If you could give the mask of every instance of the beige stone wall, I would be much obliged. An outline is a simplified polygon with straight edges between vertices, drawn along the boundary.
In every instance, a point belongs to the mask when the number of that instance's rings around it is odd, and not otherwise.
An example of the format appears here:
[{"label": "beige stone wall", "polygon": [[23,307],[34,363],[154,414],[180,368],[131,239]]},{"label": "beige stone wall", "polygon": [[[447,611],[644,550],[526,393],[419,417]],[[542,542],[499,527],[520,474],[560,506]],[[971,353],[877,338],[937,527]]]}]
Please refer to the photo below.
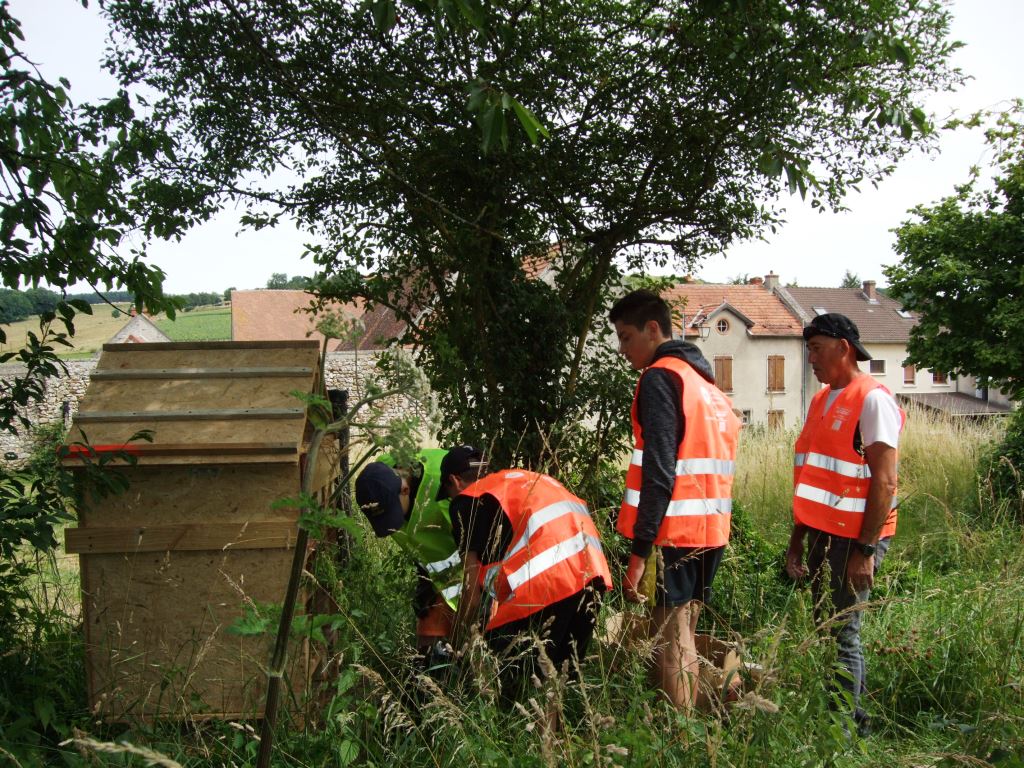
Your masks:
[{"label": "beige stone wall", "polygon": [[[19,426],[19,435],[0,433],[0,453],[5,463],[20,463],[32,450],[35,443],[35,431],[38,427],[47,425],[66,417],[66,423],[70,424],[71,417],[77,410],[78,401],[84,394],[88,386],[89,376],[97,361],[93,360],[67,362],[67,373],[55,379],[48,379],[44,399],[39,403],[31,405],[23,411],[31,423],[30,429],[25,430]],[[5,382],[25,373],[25,369],[20,366],[2,366],[0,370],[0,376]],[[16,458],[8,458],[12,453]]]}]

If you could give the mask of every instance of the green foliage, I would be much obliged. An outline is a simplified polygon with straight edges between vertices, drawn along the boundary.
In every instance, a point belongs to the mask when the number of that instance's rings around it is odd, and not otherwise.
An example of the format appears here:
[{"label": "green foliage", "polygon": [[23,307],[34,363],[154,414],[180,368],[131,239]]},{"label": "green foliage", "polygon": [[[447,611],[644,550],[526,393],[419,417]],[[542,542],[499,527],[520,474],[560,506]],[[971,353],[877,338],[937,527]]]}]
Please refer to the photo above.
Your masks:
[{"label": "green foliage", "polygon": [[172,297],[184,311],[190,311],[198,307],[216,305],[221,304],[222,298],[222,294],[213,292],[193,292],[188,294],[173,295]]},{"label": "green foliage", "polygon": [[269,289],[293,289],[304,290],[310,286],[311,278],[298,275],[291,277],[284,273],[273,273],[267,281],[266,286]]},{"label": "green foliage", "polygon": [[984,477],[990,482],[993,495],[992,502],[1003,501],[1009,505],[1011,517],[1024,522],[1024,481],[1021,476],[1024,471],[1024,409],[1018,409],[1010,417],[1003,440],[991,450],[981,468]]},{"label": "green foliage", "polygon": [[[20,50],[21,28],[6,3],[0,5],[0,62],[5,70],[0,86],[0,170],[6,182],[0,190],[0,285],[16,291],[28,286],[36,290],[43,281],[65,294],[68,288],[83,283],[99,290],[124,286],[132,293],[137,307],[173,313],[176,305],[162,293],[163,272],[144,263],[142,249],[117,249],[127,232],[140,230],[146,238],[174,236],[212,210],[190,186],[166,181],[158,168],[176,155],[173,140],[156,124],[137,119],[128,94],[123,91],[98,105],[74,106],[68,96],[69,83],[62,77],[57,85],[45,81]],[[4,355],[0,362],[16,361],[28,369],[21,376],[0,385],[0,430],[13,431],[28,424],[18,410],[42,397],[45,380],[61,372],[54,345],[68,345],[76,313],[90,311],[87,303],[71,298],[54,302],[50,291],[28,293],[40,314],[39,334],[30,334],[24,348]],[[6,311],[0,322],[11,322]],[[7,340],[0,329],[0,342]]]},{"label": "green foliage", "polygon": [[0,293],[0,323],[7,324],[23,320],[33,314],[33,308],[32,304],[22,291],[3,289]]},{"label": "green foliage", "polygon": [[846,289],[858,289],[862,287],[862,283],[858,274],[848,269],[846,269],[843,278],[839,287]]},{"label": "green foliage", "polygon": [[[835,208],[849,187],[884,176],[903,153],[927,141],[929,127],[915,100],[922,92],[954,86],[961,76],[949,67],[948,15],[937,3],[912,0],[730,3],[559,2],[540,5],[502,2],[379,2],[344,4],[219,3],[179,0],[158,4],[118,0],[105,5],[123,40],[112,53],[112,66],[126,83],[142,82],[165,96],[157,105],[157,116],[174,126],[189,162],[173,172],[250,206],[245,221],[258,228],[289,214],[318,237],[309,252],[321,272],[313,287],[325,300],[361,298],[393,309],[408,325],[407,336],[462,436],[492,444],[495,458],[545,464],[560,451],[564,424],[581,425],[603,408],[591,366],[593,342],[618,279],[616,264],[639,270],[674,259],[682,266],[777,224],[783,211],[769,204],[785,188]],[[284,164],[299,180],[284,192],[253,180]]]},{"label": "green foliage", "polygon": [[[902,261],[885,269],[892,291],[903,299],[905,308],[921,315],[912,331],[908,347],[909,361],[941,371],[978,377],[981,384],[1003,389],[1016,400],[1024,396],[1024,133],[1020,119],[1024,116],[1024,103],[1018,100],[1011,109],[997,117],[985,136],[994,150],[995,189],[979,188],[979,173],[976,168],[968,182],[957,189],[957,193],[931,206],[919,206],[913,210],[916,220],[904,222],[897,230],[896,250]],[[979,113],[967,123],[975,127],[992,116]]]}]

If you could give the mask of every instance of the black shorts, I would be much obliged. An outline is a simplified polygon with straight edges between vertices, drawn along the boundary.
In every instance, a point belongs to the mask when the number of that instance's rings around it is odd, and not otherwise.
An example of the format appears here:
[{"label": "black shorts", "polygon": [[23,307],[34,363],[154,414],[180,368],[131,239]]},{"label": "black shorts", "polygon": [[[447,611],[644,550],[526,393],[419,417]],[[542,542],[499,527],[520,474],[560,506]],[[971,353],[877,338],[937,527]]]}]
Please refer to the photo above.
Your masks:
[{"label": "black shorts", "polygon": [[712,595],[711,585],[722,559],[725,546],[713,548],[658,547],[656,552],[658,565],[656,596],[656,604],[661,607],[674,607],[696,600],[706,604],[710,603]]},{"label": "black shorts", "polygon": [[[542,667],[533,664],[536,658],[536,648],[533,644],[532,634],[539,634],[544,643],[546,652],[557,670],[561,671],[564,662],[574,656],[579,660],[583,658],[593,635],[605,585],[603,579],[597,578],[580,591],[524,618],[501,625],[486,633],[486,640],[493,651],[511,662],[516,674],[535,670],[540,677],[544,676]],[[575,673],[575,663],[569,663],[569,676]]]}]

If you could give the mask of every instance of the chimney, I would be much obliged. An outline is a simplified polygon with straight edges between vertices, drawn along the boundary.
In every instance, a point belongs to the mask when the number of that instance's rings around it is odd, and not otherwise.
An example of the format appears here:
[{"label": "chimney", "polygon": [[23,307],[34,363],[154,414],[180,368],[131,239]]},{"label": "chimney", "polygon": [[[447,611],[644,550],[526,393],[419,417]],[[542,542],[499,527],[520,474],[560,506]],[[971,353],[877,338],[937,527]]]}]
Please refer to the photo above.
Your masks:
[{"label": "chimney", "polygon": [[876,292],[876,282],[872,280],[865,280],[862,284],[863,293],[869,302],[876,303],[878,300]]},{"label": "chimney", "polygon": [[766,290],[772,291],[779,286],[779,276],[772,271],[764,277],[763,284]]},{"label": "chimney", "polygon": [[759,277],[752,277],[748,280],[750,285],[758,286],[762,286],[764,282],[763,278]]}]

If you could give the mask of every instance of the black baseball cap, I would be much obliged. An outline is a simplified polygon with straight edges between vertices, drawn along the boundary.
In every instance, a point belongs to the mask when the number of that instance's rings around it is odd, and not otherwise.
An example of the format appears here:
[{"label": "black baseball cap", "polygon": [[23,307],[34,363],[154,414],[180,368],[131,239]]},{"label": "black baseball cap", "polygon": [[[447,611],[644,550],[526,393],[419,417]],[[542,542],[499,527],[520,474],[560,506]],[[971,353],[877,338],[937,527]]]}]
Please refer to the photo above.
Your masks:
[{"label": "black baseball cap", "polygon": [[471,470],[475,470],[480,474],[486,471],[487,463],[482,451],[470,445],[463,444],[451,448],[442,459],[440,466],[441,484],[436,499],[441,500],[446,498],[445,482],[450,475],[460,475]]},{"label": "black baseball cap", "polygon": [[812,319],[809,324],[803,328],[803,337],[806,341],[817,335],[823,335],[834,338],[847,340],[855,350],[857,361],[866,361],[872,359],[870,354],[860,342],[859,330],[855,323],[844,315],[837,313],[825,313]]},{"label": "black baseball cap", "polygon": [[401,528],[405,521],[405,517],[400,500],[402,480],[392,467],[382,462],[372,462],[361,471],[355,482],[355,492],[357,504],[371,524],[377,537],[386,537]]}]

